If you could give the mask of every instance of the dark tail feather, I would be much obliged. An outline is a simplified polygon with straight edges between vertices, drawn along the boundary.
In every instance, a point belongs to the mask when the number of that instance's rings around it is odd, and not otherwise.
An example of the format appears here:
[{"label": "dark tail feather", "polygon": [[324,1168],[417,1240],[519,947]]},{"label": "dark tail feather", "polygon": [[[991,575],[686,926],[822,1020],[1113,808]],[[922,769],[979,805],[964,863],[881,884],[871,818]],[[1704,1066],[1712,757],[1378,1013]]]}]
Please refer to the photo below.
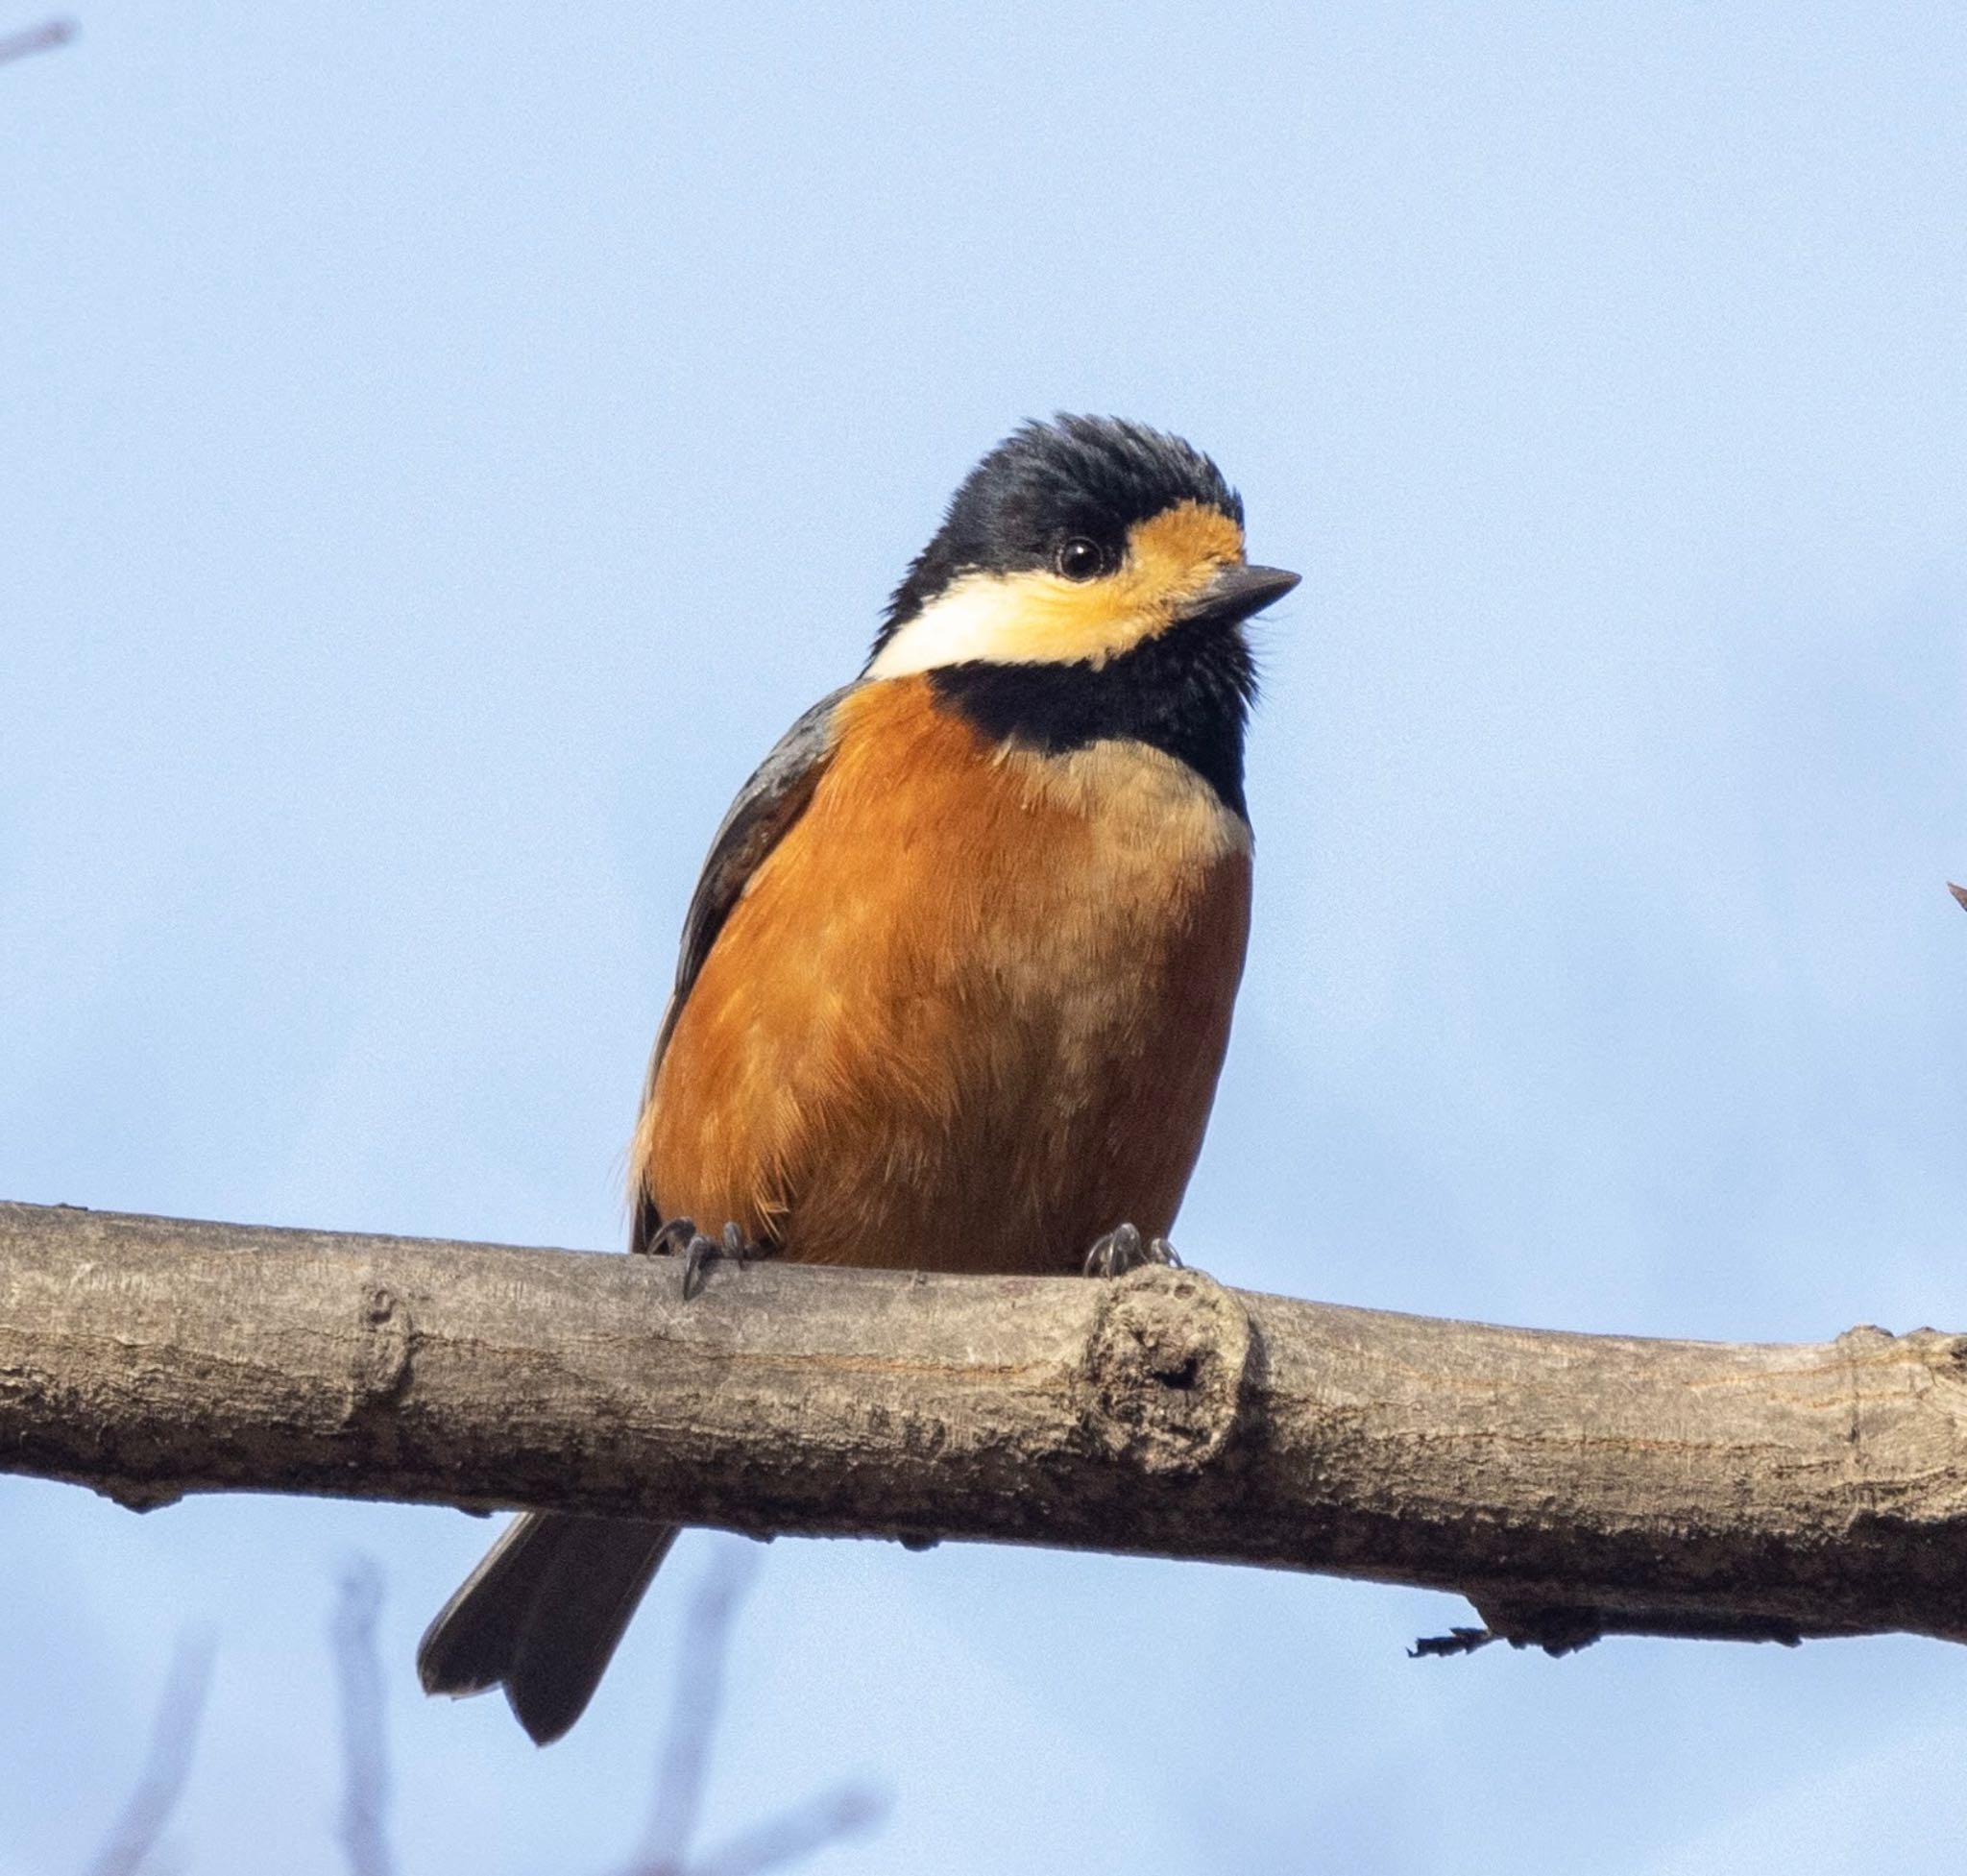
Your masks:
[{"label": "dark tail feather", "polygon": [[466,1696],[503,1683],[513,1712],[535,1742],[545,1746],[569,1730],[586,1708],[645,1589],[677,1534],[675,1526],[558,1514],[527,1514],[516,1519],[431,1623],[418,1647],[418,1669],[425,1693]]}]

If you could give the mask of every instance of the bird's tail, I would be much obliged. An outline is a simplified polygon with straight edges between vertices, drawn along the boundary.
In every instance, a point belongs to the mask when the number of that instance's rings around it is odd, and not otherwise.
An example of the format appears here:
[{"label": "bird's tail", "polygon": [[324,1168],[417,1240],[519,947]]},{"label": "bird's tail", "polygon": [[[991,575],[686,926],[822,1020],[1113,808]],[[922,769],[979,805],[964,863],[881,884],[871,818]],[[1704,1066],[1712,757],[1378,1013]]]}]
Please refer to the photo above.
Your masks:
[{"label": "bird's tail", "polygon": [[649,1581],[677,1535],[675,1526],[641,1522],[537,1512],[517,1518],[432,1621],[418,1646],[418,1669],[425,1693],[463,1696],[502,1684],[513,1712],[536,1743],[546,1745],[566,1733],[584,1712]]}]

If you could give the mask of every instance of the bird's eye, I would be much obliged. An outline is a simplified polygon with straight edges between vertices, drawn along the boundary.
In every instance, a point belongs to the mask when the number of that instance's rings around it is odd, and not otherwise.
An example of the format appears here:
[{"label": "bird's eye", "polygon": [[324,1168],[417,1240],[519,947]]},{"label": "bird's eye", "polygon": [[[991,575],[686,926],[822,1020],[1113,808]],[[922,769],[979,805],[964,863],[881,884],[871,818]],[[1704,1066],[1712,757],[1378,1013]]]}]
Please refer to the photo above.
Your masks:
[{"label": "bird's eye", "polygon": [[1098,543],[1086,537],[1069,537],[1057,548],[1055,562],[1057,573],[1067,580],[1085,581],[1098,576],[1104,570],[1105,557]]}]

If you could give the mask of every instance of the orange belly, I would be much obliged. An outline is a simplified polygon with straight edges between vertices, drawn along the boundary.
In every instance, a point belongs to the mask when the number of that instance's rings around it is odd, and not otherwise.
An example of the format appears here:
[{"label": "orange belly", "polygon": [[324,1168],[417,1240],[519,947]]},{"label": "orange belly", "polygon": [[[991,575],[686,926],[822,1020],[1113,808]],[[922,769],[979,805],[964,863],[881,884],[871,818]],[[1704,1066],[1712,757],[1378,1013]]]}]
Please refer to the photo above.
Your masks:
[{"label": "orange belly", "polygon": [[959,1271],[1070,1271],[1098,1234],[1126,1220],[1152,1235],[1169,1230],[1200,1147],[1226,1043],[1249,930],[1249,831],[1184,765],[1137,743],[1105,743],[1055,758],[999,751],[934,702],[922,677],[874,683],[845,700],[836,752],[804,815],[763,864],[719,934],[677,1019],[637,1133],[635,1175],[663,1217],[689,1216],[712,1231],[728,1218],[794,1259]]}]

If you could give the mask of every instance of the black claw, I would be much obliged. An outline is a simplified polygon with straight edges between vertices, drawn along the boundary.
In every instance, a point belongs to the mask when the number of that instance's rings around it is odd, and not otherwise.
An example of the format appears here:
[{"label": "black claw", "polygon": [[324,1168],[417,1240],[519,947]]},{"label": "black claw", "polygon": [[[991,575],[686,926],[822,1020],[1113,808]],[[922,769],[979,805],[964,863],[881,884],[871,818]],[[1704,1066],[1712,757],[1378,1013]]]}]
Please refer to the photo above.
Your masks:
[{"label": "black claw", "polygon": [[679,1216],[667,1221],[640,1246],[642,1255],[667,1255],[684,1253],[697,1234],[694,1221]]},{"label": "black claw", "polygon": [[720,1254],[720,1246],[713,1240],[693,1231],[684,1252],[685,1261],[682,1282],[682,1296],[686,1302],[692,1300],[701,1292],[706,1265]]},{"label": "black claw", "polygon": [[1181,1260],[1166,1239],[1159,1237],[1144,1241],[1139,1230],[1130,1223],[1124,1223],[1098,1239],[1087,1254],[1083,1265],[1084,1273],[1091,1277],[1118,1277],[1148,1264],[1181,1269]]},{"label": "black claw", "polygon": [[681,1255],[684,1258],[682,1295],[687,1302],[701,1293],[708,1265],[720,1258],[728,1258],[742,1266],[752,1259],[767,1255],[768,1246],[749,1241],[738,1222],[727,1221],[716,1240],[701,1233],[691,1218],[680,1217],[669,1220],[645,1242],[644,1255]]},{"label": "black claw", "polygon": [[1094,1243],[1085,1257],[1084,1270],[1087,1276],[1111,1278],[1124,1274],[1139,1262],[1142,1255],[1142,1239],[1136,1227],[1127,1222],[1105,1234]]}]

